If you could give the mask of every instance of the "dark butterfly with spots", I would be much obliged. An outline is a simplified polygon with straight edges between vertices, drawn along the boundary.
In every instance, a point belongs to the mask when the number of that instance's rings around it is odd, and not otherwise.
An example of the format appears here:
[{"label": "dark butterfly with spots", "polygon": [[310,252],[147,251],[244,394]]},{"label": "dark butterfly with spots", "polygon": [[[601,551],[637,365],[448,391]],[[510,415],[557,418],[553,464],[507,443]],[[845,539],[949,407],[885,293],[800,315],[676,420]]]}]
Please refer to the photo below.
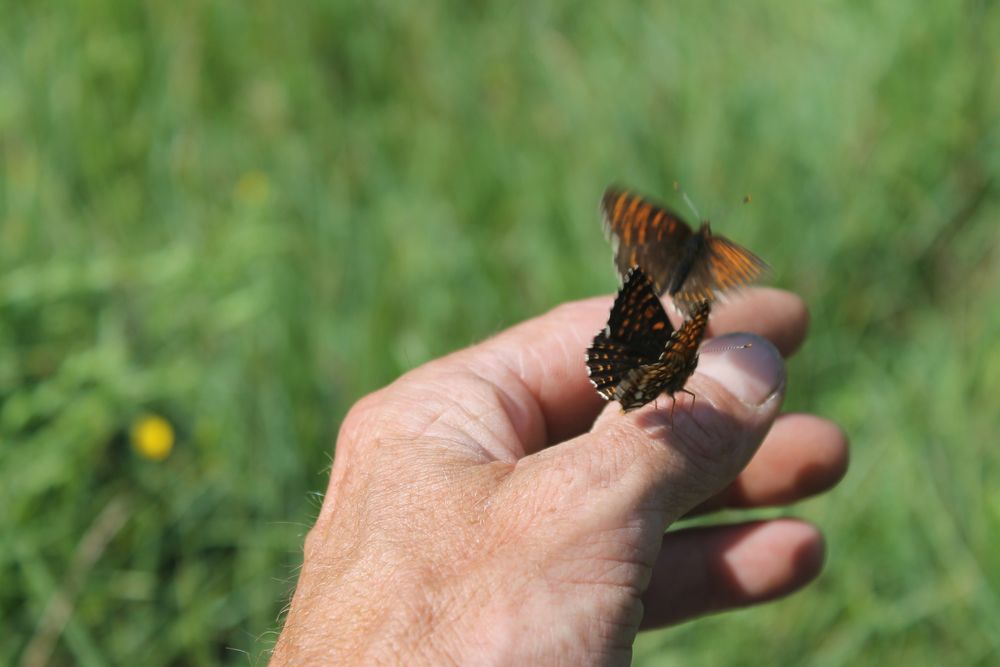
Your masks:
[{"label": "dark butterfly with spots", "polygon": [[656,293],[652,282],[640,268],[633,268],[627,274],[614,302],[607,325],[594,339],[586,355],[589,376],[599,395],[606,400],[618,400],[624,412],[638,408],[652,401],[663,392],[673,399],[676,392],[692,394],[683,387],[697,366],[699,346],[705,334],[712,303],[706,300],[697,305],[688,319],[675,331]]},{"label": "dark butterfly with spots", "polygon": [[600,203],[605,231],[612,243],[616,268],[622,279],[632,266],[639,266],[651,278],[657,295],[669,294],[679,311],[690,317],[703,301],[714,301],[723,292],[750,284],[767,269],[767,264],[755,254],[724,237],[712,234],[707,220],[696,232],[677,214],[664,206],[652,203],[636,193],[612,187],[606,190]]}]

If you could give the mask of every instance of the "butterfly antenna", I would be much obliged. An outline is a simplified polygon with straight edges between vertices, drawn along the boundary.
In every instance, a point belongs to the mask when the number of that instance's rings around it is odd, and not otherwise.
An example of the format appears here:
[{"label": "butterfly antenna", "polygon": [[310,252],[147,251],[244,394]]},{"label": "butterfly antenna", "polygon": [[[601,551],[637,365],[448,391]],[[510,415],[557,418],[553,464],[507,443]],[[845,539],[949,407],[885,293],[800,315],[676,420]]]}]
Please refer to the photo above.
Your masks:
[{"label": "butterfly antenna", "polygon": [[[742,197],[741,203],[745,206],[753,203],[753,197],[751,193],[747,193]],[[725,212],[725,218],[728,219],[732,217],[735,210],[735,205],[729,205]]]},{"label": "butterfly antenna", "polygon": [[[733,213],[735,209],[733,205],[729,205],[721,215],[719,219],[729,219],[733,217]],[[741,203],[744,205],[752,204],[753,200],[752,194],[748,193],[742,198]]]},{"label": "butterfly antenna", "polygon": [[685,203],[699,221],[703,220],[698,210],[684,189],[682,189],[679,182],[675,181],[673,184],[674,190],[680,193]]},{"label": "butterfly antenna", "polygon": [[733,345],[715,349],[710,350],[712,353],[746,349],[752,347],[752,343],[746,343],[739,345]]}]

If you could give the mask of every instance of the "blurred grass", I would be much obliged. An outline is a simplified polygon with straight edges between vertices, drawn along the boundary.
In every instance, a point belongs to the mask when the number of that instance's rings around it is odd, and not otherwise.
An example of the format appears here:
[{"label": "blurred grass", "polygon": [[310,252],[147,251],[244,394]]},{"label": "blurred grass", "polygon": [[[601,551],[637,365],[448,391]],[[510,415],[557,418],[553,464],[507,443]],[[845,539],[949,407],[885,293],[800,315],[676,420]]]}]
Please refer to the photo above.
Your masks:
[{"label": "blurred grass", "polygon": [[[801,292],[813,307],[813,337],[791,366],[791,408],[826,414],[843,423],[853,439],[853,470],[836,492],[793,509],[827,528],[830,552],[826,575],[808,591],[768,608],[714,617],[639,639],[636,664],[996,664],[1000,659],[1000,451],[1000,307],[1000,135],[1000,9],[995,2],[682,3],[471,5],[448,1],[303,4],[90,0],[78,4],[4,3],[0,8],[0,561],[1,663],[22,660],[31,637],[53,651],[49,665],[260,663],[295,579],[301,541],[319,504],[338,423],[351,402],[413,366],[567,300],[613,289],[615,282],[595,211],[602,188],[614,180],[669,199],[671,182],[680,180],[719,230],[759,252],[774,266],[773,283]],[[149,411],[167,417],[179,432],[175,451],[162,463],[132,453],[126,435],[134,418]],[[54,598],[73,603],[64,629],[39,622]],[[97,520],[125,507],[124,522]]]}]

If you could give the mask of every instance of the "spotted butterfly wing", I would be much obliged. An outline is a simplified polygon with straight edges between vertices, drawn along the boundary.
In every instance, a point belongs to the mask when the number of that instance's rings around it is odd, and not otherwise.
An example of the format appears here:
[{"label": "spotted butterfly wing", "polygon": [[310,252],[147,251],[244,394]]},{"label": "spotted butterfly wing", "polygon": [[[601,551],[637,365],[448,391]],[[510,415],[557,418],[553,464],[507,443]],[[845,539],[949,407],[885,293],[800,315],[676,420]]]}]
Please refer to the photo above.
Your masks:
[{"label": "spotted butterfly wing", "polygon": [[641,269],[635,268],[628,272],[613,305],[607,325],[594,339],[592,345],[587,351],[587,364],[591,381],[601,396],[608,400],[613,400],[615,388],[620,382],[624,371],[655,362],[663,352],[674,330],[650,280]]},{"label": "spotted butterfly wing", "polygon": [[670,337],[664,350],[657,361],[625,370],[619,383],[615,386],[612,397],[621,404],[623,411],[639,408],[665,393],[673,399],[673,395],[678,392],[692,393],[683,388],[698,365],[698,351],[706,330],[712,302],[704,301],[696,307],[692,317],[684,322],[680,328]]},{"label": "spotted butterfly wing", "polygon": [[624,412],[643,406],[664,392],[672,397],[675,392],[680,391],[697,366],[699,346],[706,330],[710,309],[710,301],[703,301],[678,330],[674,331],[648,277],[636,267],[629,272],[612,308],[607,327],[597,335],[587,353],[587,364],[591,380],[600,395],[607,400],[618,400]]},{"label": "spotted butterfly wing", "polygon": [[610,187],[602,197],[601,208],[605,231],[613,245],[614,259],[619,276],[624,276],[631,266],[641,267],[650,277],[658,294],[669,294],[680,311],[690,316],[702,301],[716,299],[724,292],[750,284],[767,269],[766,263],[748,250],[724,237],[712,234],[709,225],[705,222],[696,233],[678,214],[631,191]]},{"label": "spotted butterfly wing", "polygon": [[601,208],[604,230],[612,245],[616,269],[620,278],[624,277],[631,267],[640,267],[650,277],[658,294],[667,293],[677,268],[682,264],[686,247],[693,234],[691,227],[676,213],[666,207],[652,204],[636,193],[611,187],[607,189],[602,197]]}]

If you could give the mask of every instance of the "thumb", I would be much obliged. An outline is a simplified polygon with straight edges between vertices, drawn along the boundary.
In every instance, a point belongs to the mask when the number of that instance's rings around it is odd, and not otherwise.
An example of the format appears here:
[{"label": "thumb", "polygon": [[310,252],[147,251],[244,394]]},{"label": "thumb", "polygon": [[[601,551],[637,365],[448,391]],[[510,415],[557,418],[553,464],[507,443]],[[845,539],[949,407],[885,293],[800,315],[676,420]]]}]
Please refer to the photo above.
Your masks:
[{"label": "thumb", "polygon": [[587,484],[575,485],[587,494],[586,505],[604,514],[611,522],[639,512],[648,520],[659,518],[664,528],[731,482],[752,457],[777,416],[784,396],[785,372],[782,357],[769,341],[749,334],[734,334],[712,339],[702,347],[698,368],[685,387],[696,396],[677,393],[675,406],[665,394],[654,403],[627,414],[615,403],[607,407],[590,432],[549,451],[559,460],[556,468],[586,471]]}]

